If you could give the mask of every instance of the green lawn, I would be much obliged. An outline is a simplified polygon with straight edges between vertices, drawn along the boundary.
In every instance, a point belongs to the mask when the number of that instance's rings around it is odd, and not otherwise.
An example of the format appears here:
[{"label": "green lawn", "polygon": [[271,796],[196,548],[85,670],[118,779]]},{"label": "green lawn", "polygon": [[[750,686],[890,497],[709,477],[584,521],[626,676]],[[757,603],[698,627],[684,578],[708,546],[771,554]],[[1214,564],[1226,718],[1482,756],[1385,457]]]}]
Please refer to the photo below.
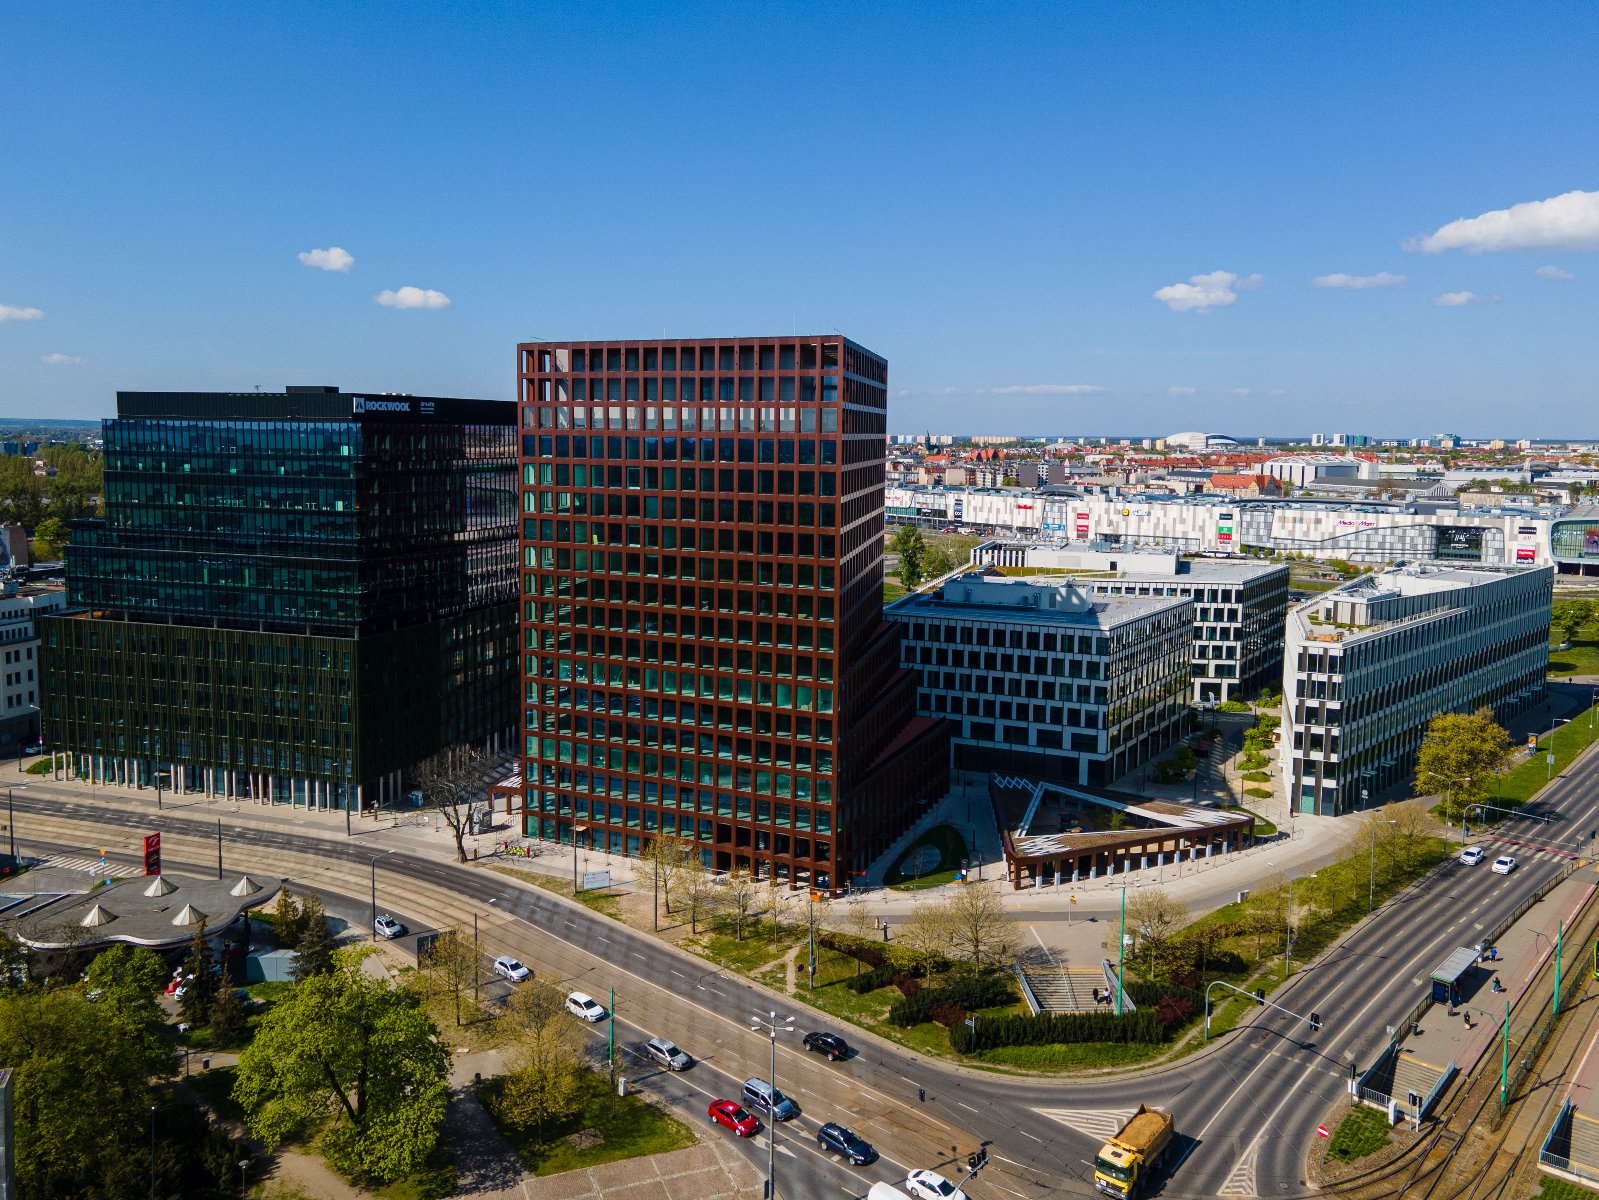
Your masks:
[{"label": "green lawn", "polygon": [[1365,1105],[1359,1105],[1346,1114],[1333,1132],[1327,1150],[1334,1157],[1346,1162],[1370,1155],[1391,1142],[1391,1127],[1385,1113]]},{"label": "green lawn", "polygon": [[[497,1103],[503,1087],[503,1077],[490,1078],[475,1088],[487,1112],[533,1174],[543,1176],[624,1159],[664,1153],[696,1144],[696,1135],[687,1124],[634,1094],[617,1097],[606,1075],[596,1072],[585,1072],[582,1107],[576,1116],[549,1126],[542,1141],[503,1122]],[[587,1130],[596,1130],[601,1137],[597,1144],[580,1150],[567,1138]]]},{"label": "green lawn", "polygon": [[621,921],[620,908],[621,896],[609,890],[580,890],[575,895],[571,884],[564,876],[543,874],[514,867],[490,864],[490,869],[560,895],[572,898],[598,912]]},{"label": "green lawn", "polygon": [[1548,1175],[1541,1175],[1541,1187],[1532,1200],[1592,1200],[1599,1196],[1599,1192],[1584,1188],[1569,1181]]},{"label": "green lawn", "polygon": [[445,1140],[441,1136],[422,1168],[410,1176],[382,1185],[367,1185],[365,1191],[384,1200],[447,1200],[456,1195],[458,1180],[454,1154]]},{"label": "green lawn", "polygon": [[894,602],[909,594],[909,590],[898,582],[896,577],[886,576],[883,585],[883,602],[885,606]]},{"label": "green lawn", "polygon": [[1579,638],[1567,649],[1558,650],[1554,648],[1557,643],[1551,643],[1550,658],[1548,673],[1552,676],[1563,676],[1576,674],[1589,675],[1599,675],[1599,639]]},{"label": "green lawn", "polygon": [[1273,836],[1277,831],[1275,824],[1250,810],[1246,808],[1241,810],[1254,818],[1254,834],[1258,838]]},{"label": "green lawn", "polygon": [[724,930],[702,934],[694,948],[696,953],[718,965],[744,973],[754,973],[782,955],[807,936],[803,926],[797,930],[786,923],[779,928],[774,949],[772,926],[767,922],[752,919],[746,922],[742,941],[737,939],[730,925]]},{"label": "green lawn", "polygon": [[[1526,761],[1502,777],[1496,790],[1498,798],[1495,803],[1508,802],[1509,807],[1524,803],[1545,786],[1552,776],[1558,776],[1588,746],[1599,731],[1599,710],[1590,709],[1570,722],[1557,728],[1552,737],[1546,733],[1539,741],[1537,751]],[[1552,770],[1544,759],[1550,749],[1557,755]]]},{"label": "green lawn", "polygon": [[236,1067],[217,1067],[209,1071],[193,1074],[186,1079],[187,1084],[200,1094],[219,1119],[227,1121],[243,1121],[243,1110],[232,1097],[232,1090],[236,1074]]},{"label": "green lawn", "polygon": [[1165,1052],[1170,1047],[1161,1044],[1078,1043],[996,1047],[975,1056],[969,1061],[1014,1067],[1019,1069],[1058,1073],[1073,1070],[1088,1070],[1132,1065],[1150,1060]]},{"label": "green lawn", "polygon": [[[953,882],[967,851],[966,843],[958,830],[949,825],[939,825],[930,829],[910,845],[884,878],[886,885],[904,890],[927,888]],[[939,862],[929,870],[919,875],[910,874],[911,862],[925,846],[938,850]]]}]

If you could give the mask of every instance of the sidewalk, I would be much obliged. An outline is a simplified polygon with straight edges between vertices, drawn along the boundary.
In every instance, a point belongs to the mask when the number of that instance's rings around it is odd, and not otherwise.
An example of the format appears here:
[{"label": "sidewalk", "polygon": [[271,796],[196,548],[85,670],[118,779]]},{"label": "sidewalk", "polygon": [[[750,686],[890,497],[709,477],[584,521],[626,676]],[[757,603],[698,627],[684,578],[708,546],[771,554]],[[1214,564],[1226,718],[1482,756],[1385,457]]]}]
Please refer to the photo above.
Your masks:
[{"label": "sidewalk", "polygon": [[[1436,1003],[1420,1017],[1421,1034],[1404,1036],[1400,1050],[1439,1069],[1453,1061],[1462,1077],[1469,1077],[1485,1055],[1492,1057],[1501,1043],[1507,1001],[1512,1009],[1552,955],[1561,921],[1569,928],[1576,913],[1599,882],[1594,866],[1578,869],[1524,915],[1494,945],[1498,952],[1497,961],[1480,963],[1456,1015],[1451,1016],[1449,1006]],[[1565,972],[1588,970],[1587,947],[1566,941],[1562,963]],[[1476,922],[1461,933],[1460,946],[1476,947],[1483,939],[1482,922]],[[1505,990],[1499,994],[1491,989],[1496,977]]]}]

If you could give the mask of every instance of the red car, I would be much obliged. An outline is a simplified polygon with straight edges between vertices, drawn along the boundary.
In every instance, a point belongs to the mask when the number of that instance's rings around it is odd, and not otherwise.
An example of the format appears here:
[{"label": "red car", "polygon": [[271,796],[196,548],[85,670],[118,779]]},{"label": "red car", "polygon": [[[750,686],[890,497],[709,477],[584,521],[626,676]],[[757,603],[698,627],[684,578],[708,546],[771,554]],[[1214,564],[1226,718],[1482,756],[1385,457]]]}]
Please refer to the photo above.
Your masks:
[{"label": "red car", "polygon": [[719,1099],[712,1102],[708,1109],[708,1115],[711,1121],[724,1127],[741,1137],[750,1137],[755,1135],[759,1128],[759,1120],[734,1101]]}]

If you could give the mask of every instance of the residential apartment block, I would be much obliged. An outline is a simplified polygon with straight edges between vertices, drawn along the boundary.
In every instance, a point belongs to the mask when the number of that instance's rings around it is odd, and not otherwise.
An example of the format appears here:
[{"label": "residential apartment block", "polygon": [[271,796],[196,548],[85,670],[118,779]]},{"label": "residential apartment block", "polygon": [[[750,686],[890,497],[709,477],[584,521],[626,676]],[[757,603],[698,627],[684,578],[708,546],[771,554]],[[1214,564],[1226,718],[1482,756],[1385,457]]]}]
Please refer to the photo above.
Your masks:
[{"label": "residential apartment block", "polygon": [[887,363],[883,358],[837,334],[807,337],[524,344],[521,348],[526,830],[536,836],[636,856],[658,835],[692,840],[706,865],[837,893],[947,787],[947,733],[942,723],[916,716],[914,676],[898,666],[898,629],[882,617],[883,511]]},{"label": "residential apartment block", "polygon": [[906,629],[900,661],[920,675],[919,702],[923,715],[950,721],[954,769],[971,772],[1001,771],[1054,781],[1105,785],[1169,748],[1180,734],[1189,690],[1189,656],[1194,604],[1179,597],[1100,595],[1055,579],[991,577],[976,571],[946,581],[937,591],[911,594],[889,607],[888,615]]},{"label": "residential apartment block", "polygon": [[69,612],[41,622],[45,672],[44,739],[70,771],[98,782],[149,785],[314,809],[369,810],[403,796],[407,768],[444,746],[469,743],[509,749],[516,721],[516,407],[511,402],[348,393],[316,386],[277,393],[118,393],[118,417],[105,421],[105,519],[75,522],[67,556]]},{"label": "residential apartment block", "polygon": [[1491,707],[1502,722],[1544,701],[1552,595],[1552,571],[1401,564],[1343,585],[1294,607],[1288,617],[1284,669],[1285,716],[1279,754],[1289,796],[1297,811],[1331,816],[1362,807],[1411,778],[1428,721],[1436,715]]}]

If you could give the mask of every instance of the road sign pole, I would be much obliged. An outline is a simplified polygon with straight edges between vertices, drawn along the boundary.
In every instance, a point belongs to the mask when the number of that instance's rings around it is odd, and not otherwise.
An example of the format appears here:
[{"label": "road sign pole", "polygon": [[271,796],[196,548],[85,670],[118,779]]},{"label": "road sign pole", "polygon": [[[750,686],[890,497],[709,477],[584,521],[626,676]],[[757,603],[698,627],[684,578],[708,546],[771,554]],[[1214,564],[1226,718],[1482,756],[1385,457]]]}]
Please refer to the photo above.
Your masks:
[{"label": "road sign pole", "polygon": [[1508,998],[1505,1003],[1505,1014],[1503,1028],[1503,1042],[1501,1076],[1501,1110],[1507,1105],[1509,1044],[1510,1006]]},{"label": "road sign pole", "polygon": [[1126,947],[1125,921],[1126,917],[1126,889],[1124,885],[1121,894],[1121,912],[1118,951],[1116,1015],[1122,1015],[1123,969]]},{"label": "road sign pole", "polygon": [[1554,990],[1552,1004],[1552,1016],[1558,1017],[1561,991],[1562,944],[1563,938],[1563,918],[1557,926],[1555,965]]}]

